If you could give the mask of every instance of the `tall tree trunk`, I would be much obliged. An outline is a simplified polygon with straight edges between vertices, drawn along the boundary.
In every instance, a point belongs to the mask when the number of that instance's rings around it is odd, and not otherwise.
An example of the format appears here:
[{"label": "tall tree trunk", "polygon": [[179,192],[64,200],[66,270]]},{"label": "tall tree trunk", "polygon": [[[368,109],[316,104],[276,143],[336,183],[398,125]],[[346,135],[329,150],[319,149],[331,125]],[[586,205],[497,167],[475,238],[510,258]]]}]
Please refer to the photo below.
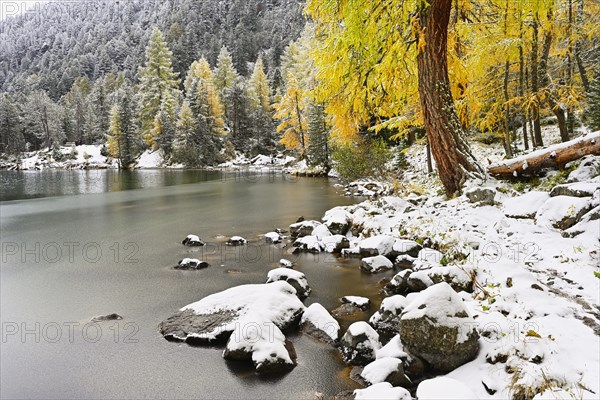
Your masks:
[{"label": "tall tree trunk", "polygon": [[[524,82],[525,68],[523,47],[519,43],[519,87],[518,92],[521,99],[524,95]],[[521,111],[522,124],[523,138],[524,149],[527,150],[529,149],[529,145],[527,127],[528,114],[525,111],[524,113],[521,106],[522,113]],[[520,27],[520,39],[523,40],[523,27],[522,18],[520,18],[521,22]]]},{"label": "tall tree trunk", "polygon": [[428,137],[426,136],[427,141],[426,146],[426,153],[427,157],[426,158],[427,166],[427,170],[428,174],[434,173],[433,172],[432,157],[431,150],[431,146],[430,146]]},{"label": "tall tree trunk", "polygon": [[[532,90],[534,95],[538,96],[539,87],[538,82],[539,77],[538,66],[538,24],[539,18],[537,12],[532,25],[533,29],[533,34],[531,58],[532,69],[531,74]],[[539,104],[536,104],[532,110],[534,147],[538,147],[543,146],[543,141],[541,133],[541,129],[539,111]]]},{"label": "tall tree trunk", "polygon": [[[556,116],[562,142],[568,141],[569,139],[567,128],[565,111],[555,98],[551,87],[549,90],[550,94],[548,97],[548,102],[553,113]],[[551,31],[547,31],[545,34],[543,47],[539,70],[542,83],[545,87],[551,86],[551,80],[547,68],[550,50],[553,37]]]},{"label": "tall tree trunk", "polygon": [[450,88],[447,64],[447,49],[448,27],[452,0],[430,0],[428,5],[424,0],[420,4],[419,14],[421,26],[424,30],[422,37],[418,38],[418,45],[423,47],[417,56],[420,100],[424,117],[424,122],[431,148],[432,155],[436,163],[440,179],[448,196],[452,196],[460,192],[465,180],[470,176],[483,176],[484,172],[473,156],[463,136],[463,130],[454,105]]},{"label": "tall tree trunk", "polygon": [[[581,58],[581,43],[578,39],[575,43],[575,47],[574,51],[575,59],[584,89],[586,93],[589,93],[591,88],[590,83],[585,67]],[[578,0],[577,20],[577,26],[581,27],[583,23],[584,5],[584,0]]]},{"label": "tall tree trunk", "polygon": [[[573,7],[572,0],[568,0],[568,52],[567,79],[567,84],[572,87],[573,83],[573,56],[574,52],[573,43],[573,32],[572,34],[573,26]],[[573,109],[572,107],[568,110],[567,125],[567,134],[572,135],[574,131],[575,118],[574,117]]]},{"label": "tall tree trunk", "polygon": [[[504,79],[503,86],[503,91],[505,103],[503,107],[505,115],[504,118],[504,133],[505,151],[508,158],[512,158],[512,148],[510,128],[510,108],[508,104],[509,100],[509,93],[508,88],[509,82],[510,62],[507,56],[505,63]],[[504,15],[504,35],[507,36],[508,26],[508,14],[509,4],[508,0],[506,0],[506,3]]]}]

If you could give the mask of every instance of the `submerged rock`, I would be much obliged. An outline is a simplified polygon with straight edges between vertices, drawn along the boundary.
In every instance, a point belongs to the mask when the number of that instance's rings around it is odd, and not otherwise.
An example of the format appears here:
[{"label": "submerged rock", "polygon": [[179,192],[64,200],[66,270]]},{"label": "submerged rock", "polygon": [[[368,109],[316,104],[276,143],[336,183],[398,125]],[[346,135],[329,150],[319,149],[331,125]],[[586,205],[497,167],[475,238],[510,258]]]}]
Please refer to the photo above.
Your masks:
[{"label": "submerged rock", "polygon": [[479,335],[475,327],[475,323],[461,299],[447,283],[443,282],[431,287],[416,295],[402,312],[400,322],[400,337],[403,345],[410,353],[425,360],[433,370],[444,372],[450,371],[475,358],[479,349]]},{"label": "submerged rock", "polygon": [[297,296],[301,299],[305,299],[310,294],[311,290],[309,286],[304,273],[288,268],[283,267],[274,269],[268,272],[267,280],[266,283],[272,283],[278,281],[285,281],[291,285],[296,291]]},{"label": "submerged rock", "polygon": [[363,310],[355,305],[350,303],[345,303],[333,310],[331,312],[332,315],[337,318],[341,318],[346,317],[362,312]]},{"label": "submerged rock", "polygon": [[379,341],[379,336],[375,330],[367,323],[363,321],[359,321],[352,324],[341,339],[339,348],[345,362],[351,365],[365,365],[375,360],[375,352],[382,347]]},{"label": "submerged rock", "polygon": [[113,314],[102,315],[93,317],[91,320],[93,322],[109,321],[116,320],[120,320],[124,318],[120,315],[116,313],[111,313]]},{"label": "submerged rock", "polygon": [[174,267],[175,269],[184,270],[196,270],[203,269],[209,267],[209,265],[207,262],[196,259],[189,258],[185,258],[181,260],[180,260],[178,264]]},{"label": "submerged rock", "polygon": [[301,319],[300,327],[303,332],[319,340],[329,343],[335,343],[339,338],[339,334],[340,328],[339,324],[320,303],[312,303],[305,311]]},{"label": "submerged rock", "polygon": [[187,246],[194,247],[200,246],[204,246],[205,244],[197,235],[189,234],[182,242],[182,244]]}]

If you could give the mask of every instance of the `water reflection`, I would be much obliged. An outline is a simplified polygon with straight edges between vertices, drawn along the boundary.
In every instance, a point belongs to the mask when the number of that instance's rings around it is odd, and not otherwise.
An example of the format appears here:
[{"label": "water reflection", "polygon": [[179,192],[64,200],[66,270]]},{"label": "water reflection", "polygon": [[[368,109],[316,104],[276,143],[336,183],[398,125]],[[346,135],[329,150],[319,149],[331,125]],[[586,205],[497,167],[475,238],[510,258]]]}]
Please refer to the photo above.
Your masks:
[{"label": "water reflection", "polygon": [[131,171],[109,170],[56,170],[48,169],[41,171],[0,171],[0,201],[14,200],[45,197],[113,192],[146,188],[170,186],[194,183],[219,179],[228,175],[219,171],[193,170],[135,170]]}]

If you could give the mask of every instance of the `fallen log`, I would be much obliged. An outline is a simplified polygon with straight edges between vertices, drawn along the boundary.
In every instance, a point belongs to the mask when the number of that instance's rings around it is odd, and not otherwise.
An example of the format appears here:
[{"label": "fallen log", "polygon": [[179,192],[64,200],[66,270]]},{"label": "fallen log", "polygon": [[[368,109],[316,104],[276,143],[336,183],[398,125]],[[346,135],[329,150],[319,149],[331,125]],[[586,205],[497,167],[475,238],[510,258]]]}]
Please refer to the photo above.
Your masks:
[{"label": "fallen log", "polygon": [[494,163],[488,166],[488,171],[491,175],[500,176],[528,176],[533,174],[543,168],[561,168],[567,163],[578,159],[584,156],[593,154],[600,155],[600,130],[569,141],[551,146],[547,148],[534,151],[528,154],[520,156],[515,158]]}]

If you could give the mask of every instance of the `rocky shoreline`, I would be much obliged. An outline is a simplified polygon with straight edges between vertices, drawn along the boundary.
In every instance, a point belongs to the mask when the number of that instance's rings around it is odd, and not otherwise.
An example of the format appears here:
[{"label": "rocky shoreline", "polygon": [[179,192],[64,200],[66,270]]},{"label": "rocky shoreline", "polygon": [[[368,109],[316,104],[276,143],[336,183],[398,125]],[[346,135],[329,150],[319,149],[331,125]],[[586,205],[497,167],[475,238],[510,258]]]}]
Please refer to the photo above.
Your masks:
[{"label": "rocky shoreline", "polygon": [[[600,319],[597,239],[600,234],[600,157],[583,158],[564,184],[557,185],[548,192],[536,191],[520,194],[498,181],[471,182],[464,195],[448,201],[439,196],[380,196],[370,188],[372,198],[352,206],[332,208],[319,220],[299,220],[289,226],[289,237],[282,231],[267,233],[267,243],[288,243],[296,252],[333,253],[340,257],[360,257],[363,273],[375,274],[396,269],[396,273],[381,290],[382,304],[368,320],[354,322],[342,333],[338,318],[361,309],[370,299],[347,296],[338,310],[328,310],[316,302],[305,308],[301,301],[310,296],[310,277],[290,268],[292,264],[282,259],[282,267],[269,272],[266,283],[235,287],[185,307],[159,327],[165,338],[195,342],[216,329],[227,332],[224,358],[252,360],[259,374],[276,374],[291,371],[298,355],[284,334],[295,329],[338,348],[344,361],[354,367],[350,377],[367,388],[339,394],[340,398],[489,398],[545,399],[577,391],[584,398],[593,398],[598,392],[598,340]],[[271,333],[250,337],[242,328],[251,322],[274,327]],[[269,293],[276,288],[280,297],[272,304]],[[183,330],[185,335],[172,333]]]}]

